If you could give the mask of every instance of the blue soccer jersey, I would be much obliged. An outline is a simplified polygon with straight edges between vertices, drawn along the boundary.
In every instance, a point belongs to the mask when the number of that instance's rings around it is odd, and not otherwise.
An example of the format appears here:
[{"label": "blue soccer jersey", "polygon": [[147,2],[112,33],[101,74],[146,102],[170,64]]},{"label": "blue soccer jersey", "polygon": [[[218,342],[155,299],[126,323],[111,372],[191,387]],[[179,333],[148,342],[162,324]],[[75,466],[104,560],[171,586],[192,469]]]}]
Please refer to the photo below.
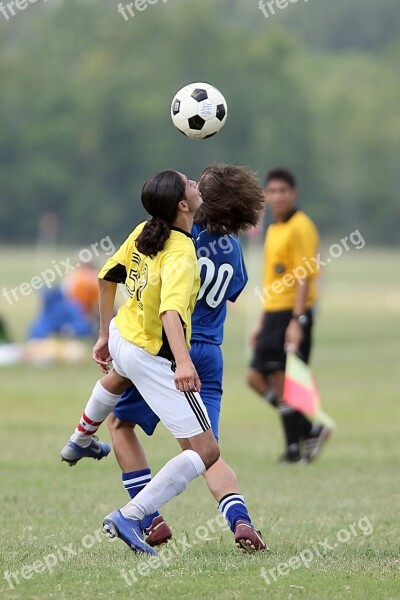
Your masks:
[{"label": "blue soccer jersey", "polygon": [[221,345],[223,340],[223,330],[227,309],[226,304],[228,300],[234,302],[242,291],[247,282],[248,278],[240,243],[236,236],[228,234],[223,236],[216,234],[210,234],[202,225],[194,225],[192,231],[195,241],[201,280],[201,285],[195,308],[192,317],[192,332],[191,341],[199,341]]}]

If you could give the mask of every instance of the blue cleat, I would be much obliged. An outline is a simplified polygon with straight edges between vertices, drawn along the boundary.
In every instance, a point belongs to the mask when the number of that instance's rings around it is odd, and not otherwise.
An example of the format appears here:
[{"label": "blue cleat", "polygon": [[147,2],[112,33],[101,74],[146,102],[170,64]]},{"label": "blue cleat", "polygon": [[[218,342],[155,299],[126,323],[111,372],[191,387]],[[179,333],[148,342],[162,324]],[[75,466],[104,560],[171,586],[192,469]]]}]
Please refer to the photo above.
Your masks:
[{"label": "blue cleat", "polygon": [[97,441],[97,438],[93,438],[91,444],[87,447],[82,447],[72,441],[68,441],[63,448],[61,452],[61,460],[67,462],[69,466],[73,466],[80,460],[85,457],[100,460],[105,457],[110,453],[111,449],[108,444]]},{"label": "blue cleat", "polygon": [[141,521],[123,517],[122,513],[117,509],[105,517],[103,521],[103,531],[111,538],[119,538],[123,541],[135,552],[140,552],[152,555],[156,555],[156,551],[144,541],[143,531],[141,525]]}]

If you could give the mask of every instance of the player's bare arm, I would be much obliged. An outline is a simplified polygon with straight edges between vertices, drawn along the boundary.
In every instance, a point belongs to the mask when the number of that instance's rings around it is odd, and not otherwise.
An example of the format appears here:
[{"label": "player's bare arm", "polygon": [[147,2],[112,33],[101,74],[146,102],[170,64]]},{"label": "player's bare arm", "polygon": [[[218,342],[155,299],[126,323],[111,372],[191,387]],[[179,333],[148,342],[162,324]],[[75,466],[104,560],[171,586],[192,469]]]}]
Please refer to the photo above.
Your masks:
[{"label": "player's bare arm", "polygon": [[[286,330],[285,337],[285,347],[286,351],[298,352],[300,346],[304,336],[302,326],[297,318],[292,318]],[[295,298],[295,302],[293,310],[293,315],[297,316],[304,315],[309,286],[309,279],[304,279],[296,284]]]},{"label": "player's bare arm", "polygon": [[109,332],[109,327],[113,314],[114,304],[117,284],[103,279],[99,279],[99,312],[100,320],[99,337],[93,349],[93,359],[99,366],[103,373],[109,373],[109,364],[111,358],[108,346]]},{"label": "player's bare arm", "polygon": [[176,370],[174,376],[175,385],[178,390],[182,392],[193,391],[200,391],[201,383],[188,352],[181,322],[178,312],[172,310],[164,312],[161,316],[163,327],[176,363]]}]

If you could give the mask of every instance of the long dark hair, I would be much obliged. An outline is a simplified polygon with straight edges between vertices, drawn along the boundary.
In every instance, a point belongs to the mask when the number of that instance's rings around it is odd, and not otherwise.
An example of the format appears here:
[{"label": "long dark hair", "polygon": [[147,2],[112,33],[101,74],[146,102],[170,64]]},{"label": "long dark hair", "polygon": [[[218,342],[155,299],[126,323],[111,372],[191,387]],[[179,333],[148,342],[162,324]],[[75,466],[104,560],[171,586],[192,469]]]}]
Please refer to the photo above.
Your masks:
[{"label": "long dark hair", "polygon": [[216,163],[204,169],[199,182],[199,189],[203,199],[203,203],[195,217],[195,223],[202,223],[210,233],[219,234],[237,234],[250,228],[257,224],[264,210],[264,193],[253,172],[244,166]]},{"label": "long dark hair", "polygon": [[150,178],[143,186],[141,197],[142,203],[147,212],[152,216],[152,219],[148,220],[143,229],[136,240],[136,246],[140,253],[152,258],[163,249],[171,231],[171,224],[176,218],[178,211],[178,203],[185,197],[185,185],[180,174],[173,170],[165,170]]}]

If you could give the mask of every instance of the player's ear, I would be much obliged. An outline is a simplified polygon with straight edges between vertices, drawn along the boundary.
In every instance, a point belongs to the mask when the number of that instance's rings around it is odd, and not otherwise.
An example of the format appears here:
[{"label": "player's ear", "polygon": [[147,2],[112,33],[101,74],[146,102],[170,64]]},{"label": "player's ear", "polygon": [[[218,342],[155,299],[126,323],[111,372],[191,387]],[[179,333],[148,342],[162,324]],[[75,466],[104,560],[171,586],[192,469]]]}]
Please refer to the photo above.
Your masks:
[{"label": "player's ear", "polygon": [[179,210],[183,211],[181,212],[186,212],[189,210],[188,205],[188,204],[185,198],[180,201],[179,200],[178,206]]}]

